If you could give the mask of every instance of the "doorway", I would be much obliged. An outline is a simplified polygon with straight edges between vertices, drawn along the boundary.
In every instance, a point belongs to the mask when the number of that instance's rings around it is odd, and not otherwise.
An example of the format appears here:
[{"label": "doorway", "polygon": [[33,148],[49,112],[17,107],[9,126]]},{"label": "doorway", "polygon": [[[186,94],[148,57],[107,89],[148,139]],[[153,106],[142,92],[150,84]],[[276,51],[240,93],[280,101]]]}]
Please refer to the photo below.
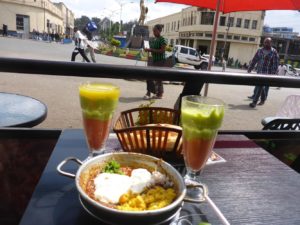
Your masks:
[{"label": "doorway", "polygon": [[17,13],[16,18],[16,29],[17,33],[21,34],[23,38],[29,38],[30,26],[29,20],[29,16],[23,15],[18,15]]},{"label": "doorway", "polygon": [[197,51],[198,49],[198,53],[199,51],[201,55],[209,53],[208,52],[208,46],[203,45],[199,45]]}]

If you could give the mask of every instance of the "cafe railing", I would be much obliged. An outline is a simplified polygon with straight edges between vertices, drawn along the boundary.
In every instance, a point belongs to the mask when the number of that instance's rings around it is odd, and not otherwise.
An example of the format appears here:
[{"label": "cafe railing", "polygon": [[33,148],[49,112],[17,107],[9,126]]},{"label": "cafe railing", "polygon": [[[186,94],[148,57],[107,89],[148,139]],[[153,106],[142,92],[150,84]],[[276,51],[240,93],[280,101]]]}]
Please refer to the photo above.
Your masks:
[{"label": "cafe railing", "polygon": [[296,77],[283,77],[241,73],[216,72],[191,70],[159,68],[155,67],[126,66],[122,65],[96,64],[65,62],[57,61],[35,60],[27,59],[5,58],[0,58],[0,72],[7,72],[29,74],[51,75],[64,76],[93,77],[111,78],[120,79],[138,79],[142,80],[149,79],[154,79],[170,81],[181,81],[185,82],[187,81],[235,85],[247,85],[251,86],[256,85],[266,85],[278,87],[300,88],[300,78]]},{"label": "cafe railing", "polygon": [[[278,87],[295,88],[300,88],[300,78],[294,77],[284,77],[239,73],[230,73],[176,69],[137,67],[139,66],[125,66],[101,64],[93,64],[55,61],[33,60],[27,59],[5,58],[0,58],[0,72],[7,72],[2,75],[9,75],[9,73],[18,73],[23,76],[27,74],[50,75],[62,76],[95,77],[121,79],[137,79],[141,80],[150,79],[157,79],[169,81],[173,81],[207,83],[234,85],[246,85],[250,86],[259,85],[266,85]],[[28,160],[36,161],[40,162],[39,165],[32,164],[30,176],[34,175],[37,179],[31,181],[30,186],[27,183],[28,193],[33,190],[41,172],[59,137],[61,130],[27,128],[0,128],[0,141],[3,152],[7,152],[8,148],[12,158],[20,160],[15,165],[16,168],[23,168],[24,164],[21,159],[25,159],[28,165]],[[251,131],[246,129],[237,131],[232,130],[220,131],[221,134],[242,134],[262,145],[266,145],[281,144],[283,140],[288,143],[293,143],[297,151],[300,141],[300,131],[293,131],[265,130]],[[24,207],[19,208],[16,212],[17,216],[11,224],[17,224],[31,195],[30,193],[23,201]],[[300,168],[299,157],[290,166],[296,170]],[[15,195],[16,201],[8,200],[12,202],[19,202],[19,195]],[[25,155],[25,157],[20,157],[20,155]],[[29,177],[24,175],[24,179]],[[9,166],[7,169],[11,170]]]}]

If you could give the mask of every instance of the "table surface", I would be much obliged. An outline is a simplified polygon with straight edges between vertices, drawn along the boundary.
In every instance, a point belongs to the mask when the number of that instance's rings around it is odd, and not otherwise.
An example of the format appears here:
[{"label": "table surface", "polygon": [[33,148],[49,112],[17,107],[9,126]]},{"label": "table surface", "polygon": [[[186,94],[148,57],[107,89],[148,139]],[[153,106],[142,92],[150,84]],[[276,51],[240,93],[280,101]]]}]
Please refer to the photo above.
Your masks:
[{"label": "table surface", "polygon": [[44,121],[47,115],[47,108],[45,104],[38,100],[31,97],[12,93],[8,93],[0,92],[0,127],[31,127],[35,126]]},{"label": "table surface", "polygon": [[[220,209],[231,224],[290,224],[300,225],[300,178],[299,174],[292,170],[287,166],[249,140],[245,136],[239,135],[219,135],[214,151],[225,158],[226,162],[214,164],[207,166],[201,175],[209,190],[209,194],[212,199]],[[79,202],[74,180],[60,175],[56,170],[57,165],[65,158],[71,156],[75,156],[82,160],[87,156],[87,148],[82,130],[74,130],[63,131],[28,205],[20,224],[25,225],[37,224],[42,225],[77,224],[96,224],[98,221],[89,215],[82,207]],[[203,212],[210,218],[216,219],[216,217],[206,204],[199,204],[185,203],[181,214],[189,214]],[[73,165],[66,166],[66,170],[76,172],[77,166]]]}]

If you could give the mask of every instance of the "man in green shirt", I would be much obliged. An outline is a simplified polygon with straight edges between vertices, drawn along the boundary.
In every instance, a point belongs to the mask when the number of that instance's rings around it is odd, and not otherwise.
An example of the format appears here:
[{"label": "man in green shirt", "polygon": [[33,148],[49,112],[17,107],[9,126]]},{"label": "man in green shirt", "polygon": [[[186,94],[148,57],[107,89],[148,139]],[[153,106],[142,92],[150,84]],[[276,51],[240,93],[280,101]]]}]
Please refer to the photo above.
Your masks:
[{"label": "man in green shirt", "polygon": [[[147,52],[151,52],[152,56],[152,61],[151,66],[161,67],[165,66],[165,50],[167,43],[166,39],[162,36],[160,35],[163,27],[164,26],[160,24],[156,24],[153,29],[153,33],[155,37],[155,38],[150,44],[150,48],[146,48],[145,51]],[[155,80],[157,81],[151,80],[147,80],[147,92],[145,96],[144,95],[144,99],[150,99],[151,97],[151,93],[155,94],[154,97],[155,98],[161,99],[163,96],[164,89],[163,88],[163,84],[161,80]],[[150,64],[149,62],[148,65]]]}]

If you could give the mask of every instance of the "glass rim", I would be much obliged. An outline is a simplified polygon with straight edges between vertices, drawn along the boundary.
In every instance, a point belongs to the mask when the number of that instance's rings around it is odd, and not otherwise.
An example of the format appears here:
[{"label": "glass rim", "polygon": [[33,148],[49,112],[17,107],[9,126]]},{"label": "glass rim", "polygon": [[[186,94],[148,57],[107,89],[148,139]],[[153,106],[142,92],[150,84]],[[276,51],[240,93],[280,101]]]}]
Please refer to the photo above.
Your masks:
[{"label": "glass rim", "polygon": [[[204,96],[198,95],[187,95],[182,97],[182,101],[185,101],[191,104],[198,105],[204,104],[206,105],[220,107],[226,107],[226,103],[222,100],[217,98]],[[193,98],[201,100],[212,100],[212,102],[200,101],[199,102],[190,100],[189,98]]]},{"label": "glass rim", "polygon": [[[87,82],[83,82],[79,84],[78,88],[81,89],[79,88],[84,88],[92,90],[120,90],[120,87],[114,84],[107,82],[90,81],[85,81]],[[91,87],[93,86],[88,86],[92,84],[97,84],[101,85],[96,88]],[[104,86],[107,85],[105,88],[100,86]]]}]

